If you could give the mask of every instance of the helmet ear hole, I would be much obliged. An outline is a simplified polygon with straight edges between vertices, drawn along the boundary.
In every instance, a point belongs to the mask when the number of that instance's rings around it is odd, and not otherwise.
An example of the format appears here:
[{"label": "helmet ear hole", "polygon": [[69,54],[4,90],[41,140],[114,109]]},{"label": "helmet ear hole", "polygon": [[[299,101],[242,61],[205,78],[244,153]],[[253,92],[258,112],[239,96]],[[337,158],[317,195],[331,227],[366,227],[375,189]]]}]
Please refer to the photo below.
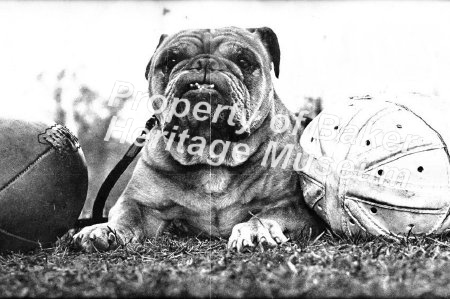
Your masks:
[{"label": "helmet ear hole", "polygon": [[370,208],[372,209],[370,209],[372,213],[375,213],[373,214],[377,213],[377,208],[373,207]]},{"label": "helmet ear hole", "polygon": [[423,172],[424,169],[423,166],[419,166],[417,169],[418,172]]}]

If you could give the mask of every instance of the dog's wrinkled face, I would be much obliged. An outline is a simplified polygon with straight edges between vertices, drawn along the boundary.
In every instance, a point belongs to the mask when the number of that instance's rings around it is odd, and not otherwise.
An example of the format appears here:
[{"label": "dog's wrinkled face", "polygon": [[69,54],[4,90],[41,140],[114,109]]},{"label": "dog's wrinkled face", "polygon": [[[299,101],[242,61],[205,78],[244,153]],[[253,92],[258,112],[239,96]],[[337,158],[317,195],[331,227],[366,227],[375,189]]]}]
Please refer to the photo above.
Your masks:
[{"label": "dog's wrinkled face", "polygon": [[[170,37],[162,36],[160,42],[147,68],[146,76],[149,80],[149,95],[163,95],[167,100],[167,106],[158,117],[165,131],[169,131],[177,125],[180,132],[188,128],[190,136],[200,136],[210,141],[218,139],[226,141],[238,141],[246,138],[259,126],[267,114],[273,98],[273,90],[270,72],[273,61],[277,77],[279,66],[279,46],[275,35],[269,28],[253,29],[241,29],[232,27],[215,30],[197,30],[183,31]],[[185,115],[186,104],[175,99],[185,99],[190,103],[189,111]],[[201,102],[208,103],[212,109],[208,112],[208,105],[195,106]],[[172,115],[176,110],[181,116]],[[158,108],[158,101],[153,103]],[[199,110],[207,111],[199,114]]]}]

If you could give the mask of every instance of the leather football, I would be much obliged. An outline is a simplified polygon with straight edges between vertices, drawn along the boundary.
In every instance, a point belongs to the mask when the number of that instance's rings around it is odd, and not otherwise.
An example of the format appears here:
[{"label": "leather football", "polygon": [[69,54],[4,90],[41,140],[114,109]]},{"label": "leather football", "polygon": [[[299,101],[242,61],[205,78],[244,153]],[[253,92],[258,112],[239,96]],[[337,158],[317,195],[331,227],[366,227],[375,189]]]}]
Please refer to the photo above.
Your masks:
[{"label": "leather football", "polygon": [[88,176],[85,158],[76,138],[66,127],[59,125],[51,125],[38,122],[31,122],[20,120],[0,118],[0,251],[25,251],[36,248],[49,246],[72,227],[80,214],[86,198],[88,183]]}]

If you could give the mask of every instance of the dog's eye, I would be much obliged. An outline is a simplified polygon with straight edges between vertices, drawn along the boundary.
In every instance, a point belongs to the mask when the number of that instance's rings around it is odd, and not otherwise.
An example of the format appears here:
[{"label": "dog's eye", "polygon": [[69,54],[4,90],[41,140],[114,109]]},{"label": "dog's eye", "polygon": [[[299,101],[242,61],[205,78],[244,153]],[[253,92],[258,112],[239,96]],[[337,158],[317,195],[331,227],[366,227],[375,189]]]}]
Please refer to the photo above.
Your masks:
[{"label": "dog's eye", "polygon": [[250,63],[246,58],[242,58],[242,57],[238,59],[237,63],[241,69],[245,69],[249,68],[251,64]]},{"label": "dog's eye", "polygon": [[167,62],[167,66],[168,68],[172,68],[177,64],[178,60],[175,58],[170,58]]},{"label": "dog's eye", "polygon": [[168,59],[167,59],[164,66],[165,72],[168,72],[172,70],[178,62],[179,61],[175,58],[170,58]]},{"label": "dog's eye", "polygon": [[250,72],[254,69],[255,65],[255,61],[252,56],[248,51],[241,51],[237,53],[233,59],[232,59],[241,70],[246,72]]},{"label": "dog's eye", "polygon": [[240,68],[245,70],[251,67],[252,64],[250,62],[246,57],[242,56],[238,56],[236,60],[236,63],[239,67]]},{"label": "dog's eye", "polygon": [[166,54],[163,58],[160,65],[163,71],[163,72],[167,73],[171,71],[181,60],[180,54],[173,52]]}]

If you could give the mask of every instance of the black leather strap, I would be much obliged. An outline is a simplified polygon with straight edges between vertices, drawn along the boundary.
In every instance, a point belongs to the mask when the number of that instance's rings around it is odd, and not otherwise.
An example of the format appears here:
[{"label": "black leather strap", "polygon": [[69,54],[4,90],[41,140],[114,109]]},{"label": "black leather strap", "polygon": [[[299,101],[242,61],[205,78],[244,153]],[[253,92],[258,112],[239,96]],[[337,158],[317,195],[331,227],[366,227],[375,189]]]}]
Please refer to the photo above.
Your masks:
[{"label": "black leather strap", "polygon": [[141,135],[137,137],[135,142],[131,145],[124,156],[112,170],[103,183],[98,193],[93,205],[92,216],[91,218],[78,219],[75,225],[76,228],[81,228],[90,225],[107,222],[108,218],[103,216],[103,212],[106,201],[112,189],[117,181],[141,150],[145,142],[147,133],[157,124],[157,118],[153,115],[146,123],[145,130],[142,131]]}]

